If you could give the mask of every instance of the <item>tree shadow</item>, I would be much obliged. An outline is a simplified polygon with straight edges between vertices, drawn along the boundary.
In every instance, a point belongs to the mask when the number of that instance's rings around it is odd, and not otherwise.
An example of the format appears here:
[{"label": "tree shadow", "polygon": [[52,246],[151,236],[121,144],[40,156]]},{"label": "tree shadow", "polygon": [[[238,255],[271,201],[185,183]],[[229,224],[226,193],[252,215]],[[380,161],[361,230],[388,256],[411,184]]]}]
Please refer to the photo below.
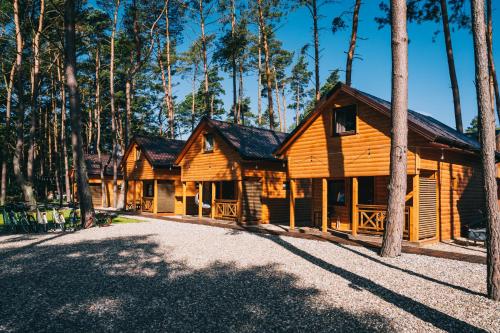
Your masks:
[{"label": "tree shadow", "polygon": [[170,248],[160,248],[149,235],[55,245],[39,243],[28,248],[10,248],[8,254],[0,252],[3,267],[0,273],[1,288],[0,309],[0,330],[17,332],[26,331],[70,331],[74,332],[109,331],[227,332],[354,331],[395,331],[388,320],[376,313],[350,313],[343,309],[318,304],[315,297],[321,292],[317,289],[300,287],[296,277],[282,271],[275,265],[257,265],[249,267],[239,267],[234,264],[216,262],[201,268],[193,268],[186,262],[174,260]]},{"label": "tree shadow", "polygon": [[462,332],[486,332],[486,331],[449,315],[389,289],[369,279],[338,266],[334,265],[308,253],[279,237],[268,235],[256,234],[273,242],[292,253],[317,266],[350,282],[350,287],[357,290],[365,290],[389,303],[434,326],[445,331]]}]

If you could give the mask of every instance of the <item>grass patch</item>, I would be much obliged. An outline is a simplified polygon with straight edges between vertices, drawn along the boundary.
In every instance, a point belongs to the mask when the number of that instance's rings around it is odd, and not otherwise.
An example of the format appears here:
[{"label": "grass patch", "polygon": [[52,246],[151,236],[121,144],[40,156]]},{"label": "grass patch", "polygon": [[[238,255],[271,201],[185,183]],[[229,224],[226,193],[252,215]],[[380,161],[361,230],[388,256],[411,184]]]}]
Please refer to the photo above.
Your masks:
[{"label": "grass patch", "polygon": [[120,224],[135,223],[139,223],[144,222],[146,221],[131,218],[119,216],[119,217],[113,219],[112,225],[113,224]]}]

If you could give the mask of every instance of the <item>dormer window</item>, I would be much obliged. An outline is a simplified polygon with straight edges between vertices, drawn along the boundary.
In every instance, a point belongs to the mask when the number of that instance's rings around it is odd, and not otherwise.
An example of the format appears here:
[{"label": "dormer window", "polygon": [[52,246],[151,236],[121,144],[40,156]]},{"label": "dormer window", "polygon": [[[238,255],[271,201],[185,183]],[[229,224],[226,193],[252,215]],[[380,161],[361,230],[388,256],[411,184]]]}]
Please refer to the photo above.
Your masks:
[{"label": "dormer window", "polygon": [[353,105],[345,107],[339,108],[333,110],[332,119],[332,135],[336,136],[356,134],[357,129],[356,128],[356,115],[357,117],[356,105]]},{"label": "dormer window", "polygon": [[212,134],[207,133],[207,134],[204,135],[204,152],[206,153],[213,152],[214,148],[214,139]]}]

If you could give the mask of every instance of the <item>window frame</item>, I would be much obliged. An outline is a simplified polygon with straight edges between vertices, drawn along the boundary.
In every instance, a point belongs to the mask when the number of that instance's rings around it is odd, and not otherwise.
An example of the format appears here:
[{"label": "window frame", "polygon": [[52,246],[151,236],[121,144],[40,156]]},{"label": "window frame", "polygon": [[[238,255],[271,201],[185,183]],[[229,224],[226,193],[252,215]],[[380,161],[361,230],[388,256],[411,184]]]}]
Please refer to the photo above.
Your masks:
[{"label": "window frame", "polygon": [[[204,133],[203,136],[203,153],[213,153],[215,149],[215,144],[214,135],[211,133]],[[211,139],[211,149],[209,150],[207,150],[207,138],[210,137]]]},{"label": "window frame", "polygon": [[[358,109],[357,104],[351,104],[353,105],[349,105],[332,109],[331,118],[331,127],[330,125],[331,136],[336,137],[344,136],[355,135],[358,133]],[[339,112],[345,112],[350,110],[352,110],[354,114],[354,130],[346,131],[339,133],[338,133],[336,129],[337,128],[336,124],[337,122],[336,120],[338,111]]]}]

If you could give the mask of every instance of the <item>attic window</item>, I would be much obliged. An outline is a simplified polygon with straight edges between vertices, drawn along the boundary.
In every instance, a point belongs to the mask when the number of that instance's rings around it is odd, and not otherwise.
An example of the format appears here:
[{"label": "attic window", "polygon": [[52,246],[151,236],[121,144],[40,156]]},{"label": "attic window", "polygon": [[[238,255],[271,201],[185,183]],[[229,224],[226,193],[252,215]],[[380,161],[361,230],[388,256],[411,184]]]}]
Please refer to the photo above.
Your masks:
[{"label": "attic window", "polygon": [[141,159],[141,150],[137,148],[135,152],[135,160],[138,161]]},{"label": "attic window", "polygon": [[332,129],[332,135],[338,135],[336,136],[355,134],[356,132],[356,105],[352,105],[350,106],[344,107],[333,110]]},{"label": "attic window", "polygon": [[214,139],[212,134],[208,134],[208,133],[204,135],[204,152],[213,152],[214,148]]}]

